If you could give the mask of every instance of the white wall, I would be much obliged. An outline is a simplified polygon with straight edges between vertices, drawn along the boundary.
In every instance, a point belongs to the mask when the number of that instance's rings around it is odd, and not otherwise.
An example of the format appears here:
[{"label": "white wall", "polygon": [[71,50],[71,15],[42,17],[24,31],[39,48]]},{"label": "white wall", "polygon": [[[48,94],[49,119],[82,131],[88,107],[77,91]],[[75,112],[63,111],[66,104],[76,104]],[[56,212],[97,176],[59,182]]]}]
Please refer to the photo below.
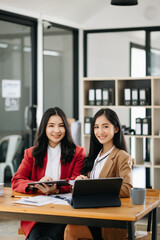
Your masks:
[{"label": "white wall", "polygon": [[125,77],[129,76],[129,70],[130,66],[129,65],[130,61],[129,56],[130,58],[130,43],[132,42],[138,44],[145,45],[145,35],[144,31],[141,31],[137,32],[126,32],[98,33],[88,34],[88,44],[87,42],[88,48],[87,56],[88,58],[88,77]]},{"label": "white wall", "polygon": [[88,77],[115,77],[128,76],[129,74],[129,42],[122,37],[120,35],[119,37],[117,33],[103,33],[99,34],[89,34],[88,45]]},{"label": "white wall", "polygon": [[106,7],[105,7],[100,11],[85,22],[82,26],[85,29],[91,29],[122,28],[132,27],[153,26],[159,26],[160,24],[160,1],[158,0],[138,0],[138,5],[134,6],[113,6],[109,4],[106,3]]}]

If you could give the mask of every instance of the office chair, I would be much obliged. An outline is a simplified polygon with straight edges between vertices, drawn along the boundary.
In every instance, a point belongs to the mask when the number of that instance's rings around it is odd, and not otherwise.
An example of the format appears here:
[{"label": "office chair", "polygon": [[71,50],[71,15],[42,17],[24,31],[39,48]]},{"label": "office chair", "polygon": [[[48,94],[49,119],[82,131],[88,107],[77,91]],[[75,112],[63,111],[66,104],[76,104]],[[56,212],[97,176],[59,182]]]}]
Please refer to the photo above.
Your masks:
[{"label": "office chair", "polygon": [[0,182],[4,182],[5,172],[6,167],[9,167],[11,172],[12,177],[13,177],[15,170],[14,172],[13,162],[13,158],[22,139],[21,135],[10,135],[5,137],[0,140]]}]

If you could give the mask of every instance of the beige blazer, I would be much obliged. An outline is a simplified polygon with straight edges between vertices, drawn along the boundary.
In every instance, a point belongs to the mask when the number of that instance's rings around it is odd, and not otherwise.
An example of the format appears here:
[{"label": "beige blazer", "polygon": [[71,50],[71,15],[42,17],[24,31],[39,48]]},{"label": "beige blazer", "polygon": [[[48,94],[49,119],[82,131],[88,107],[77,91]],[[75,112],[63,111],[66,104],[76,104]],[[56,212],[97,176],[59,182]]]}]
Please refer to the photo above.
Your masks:
[{"label": "beige blazer", "polygon": [[123,181],[120,193],[121,198],[122,197],[130,197],[130,191],[132,187],[132,159],[130,155],[126,152],[115,147],[110,154],[100,173],[99,178],[114,177],[123,177]]},{"label": "beige blazer", "polygon": [[[114,177],[123,177],[123,181],[120,193],[121,198],[122,197],[130,197],[130,191],[132,187],[132,159],[130,155],[124,151],[119,149],[115,147],[110,154],[100,173],[99,178]],[[102,228],[102,238],[105,240],[120,240],[127,236],[127,232],[129,232],[125,229],[124,229],[104,228]]]}]

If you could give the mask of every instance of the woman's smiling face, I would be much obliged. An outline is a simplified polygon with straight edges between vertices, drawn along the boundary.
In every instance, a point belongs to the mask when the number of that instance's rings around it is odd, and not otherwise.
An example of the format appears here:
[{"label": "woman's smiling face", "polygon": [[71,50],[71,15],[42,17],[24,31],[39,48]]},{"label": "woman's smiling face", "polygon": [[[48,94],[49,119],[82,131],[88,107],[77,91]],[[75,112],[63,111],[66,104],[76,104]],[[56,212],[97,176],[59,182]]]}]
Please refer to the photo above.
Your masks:
[{"label": "woman's smiling face", "polygon": [[54,115],[50,117],[47,124],[46,129],[46,134],[48,138],[48,142],[50,146],[54,148],[55,147],[59,144],[64,137],[65,135],[65,131],[66,133],[64,125],[62,118],[58,115]]},{"label": "woman's smiling face", "polygon": [[98,140],[103,146],[104,149],[106,147],[108,149],[112,148],[114,146],[113,141],[114,136],[117,131],[118,133],[118,128],[115,128],[113,124],[107,119],[105,115],[101,115],[96,119],[94,127],[94,132],[95,136]]}]

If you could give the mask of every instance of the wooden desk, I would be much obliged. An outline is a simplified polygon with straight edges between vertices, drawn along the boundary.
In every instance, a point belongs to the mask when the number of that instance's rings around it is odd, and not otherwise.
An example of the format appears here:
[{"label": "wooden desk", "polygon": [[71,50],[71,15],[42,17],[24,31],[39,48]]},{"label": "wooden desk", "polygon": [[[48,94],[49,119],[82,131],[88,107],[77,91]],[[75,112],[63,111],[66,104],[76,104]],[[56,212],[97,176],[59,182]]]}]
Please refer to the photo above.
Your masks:
[{"label": "wooden desk", "polygon": [[[15,200],[19,200],[16,198],[11,198],[12,191],[11,188],[4,188],[4,196],[0,197],[0,219],[13,219],[44,222],[69,224],[90,225],[98,226],[111,227],[128,228],[129,239],[134,240],[134,223],[139,220],[150,212],[153,212],[152,216],[152,240],[157,240],[157,219],[158,205],[160,201],[158,197],[146,197],[146,205],[132,205],[130,198],[121,199],[122,205],[121,207],[103,208],[74,209],[70,206],[64,205],[58,205],[50,204],[39,207],[32,206],[26,205],[22,205],[14,203]],[[21,195],[18,192],[17,195]]]}]

